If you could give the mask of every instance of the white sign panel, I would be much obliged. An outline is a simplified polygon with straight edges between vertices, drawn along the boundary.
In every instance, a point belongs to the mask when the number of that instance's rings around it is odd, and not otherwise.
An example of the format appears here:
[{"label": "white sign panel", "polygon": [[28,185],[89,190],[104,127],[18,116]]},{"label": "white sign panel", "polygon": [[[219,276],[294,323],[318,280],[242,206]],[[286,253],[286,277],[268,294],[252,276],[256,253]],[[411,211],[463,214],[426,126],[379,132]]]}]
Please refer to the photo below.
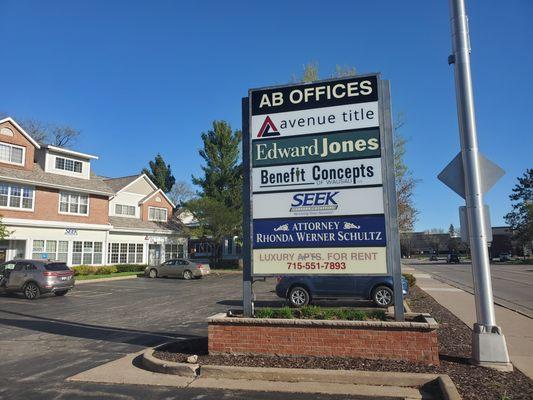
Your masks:
[{"label": "white sign panel", "polygon": [[307,134],[340,131],[375,127],[379,127],[378,102],[371,102],[314,109],[253,116],[251,126],[252,139],[263,139],[275,137],[284,137]]},{"label": "white sign panel", "polygon": [[296,190],[335,187],[349,187],[371,185],[382,185],[381,158],[370,158],[368,159],[359,159],[340,161],[300,164],[296,165],[261,167],[253,168],[252,173],[253,189],[254,193],[269,191]]},{"label": "white sign panel", "polygon": [[326,274],[333,275],[356,274],[383,274],[387,272],[386,257],[386,247],[360,247],[358,248],[318,248],[312,249],[298,248],[284,249],[286,248],[256,249],[253,252],[254,272],[260,274],[276,274],[280,275],[287,274],[321,275]]},{"label": "white sign panel", "polygon": [[316,216],[351,215],[383,214],[383,187],[371,187],[369,188],[358,188],[315,191],[301,191],[277,193],[263,193],[254,195],[252,207],[254,219],[267,218],[301,217]]}]

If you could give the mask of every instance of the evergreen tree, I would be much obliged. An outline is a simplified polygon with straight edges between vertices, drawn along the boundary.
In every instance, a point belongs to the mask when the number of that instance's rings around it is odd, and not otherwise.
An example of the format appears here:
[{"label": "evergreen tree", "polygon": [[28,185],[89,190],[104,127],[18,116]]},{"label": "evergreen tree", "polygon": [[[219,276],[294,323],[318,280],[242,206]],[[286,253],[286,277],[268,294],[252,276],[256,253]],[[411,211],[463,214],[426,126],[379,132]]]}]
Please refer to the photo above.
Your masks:
[{"label": "evergreen tree", "polygon": [[214,121],[212,130],[202,133],[203,149],[199,150],[199,154],[206,163],[202,168],[204,173],[203,177],[193,177],[192,180],[194,184],[202,187],[201,196],[213,199],[230,208],[237,210],[242,209],[242,165],[240,162],[240,145],[242,138],[242,134],[240,130],[232,131],[231,127],[226,121]]},{"label": "evergreen tree", "polygon": [[221,256],[221,243],[225,237],[242,236],[242,187],[243,183],[242,166],[240,159],[240,145],[242,138],[242,131],[232,131],[231,127],[226,121],[214,121],[212,130],[202,133],[203,148],[198,152],[205,162],[203,167],[204,177],[192,177],[193,183],[201,188],[198,198],[192,199],[186,203],[186,207],[195,217],[198,221],[198,227],[192,231],[197,237],[208,237],[213,240],[215,247],[215,266]]},{"label": "evergreen tree", "polygon": [[524,256],[531,247],[533,239],[533,169],[527,169],[523,176],[518,178],[518,182],[512,190],[514,192],[509,197],[512,203],[512,211],[505,215],[504,218],[511,228],[513,232],[514,237],[524,250]]},{"label": "evergreen tree", "polygon": [[157,187],[161,189],[164,193],[168,193],[171,189],[175,182],[175,178],[172,174],[171,168],[170,164],[166,164],[163,158],[160,154],[157,154],[154,161],[149,161],[149,171],[147,168],[143,168],[142,173],[146,174],[154,183]]}]

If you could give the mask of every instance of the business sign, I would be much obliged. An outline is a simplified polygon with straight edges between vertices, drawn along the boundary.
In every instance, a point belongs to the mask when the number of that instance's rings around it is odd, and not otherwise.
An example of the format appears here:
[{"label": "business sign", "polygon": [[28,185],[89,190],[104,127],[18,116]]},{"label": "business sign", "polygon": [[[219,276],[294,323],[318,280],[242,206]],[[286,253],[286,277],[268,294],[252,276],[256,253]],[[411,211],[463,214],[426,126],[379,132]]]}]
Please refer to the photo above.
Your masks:
[{"label": "business sign", "polygon": [[344,160],[356,158],[380,157],[379,129],[364,129],[362,130],[325,134],[317,134],[269,140],[252,140],[252,167],[291,164],[302,162],[317,162],[329,160]]},{"label": "business sign", "polygon": [[254,194],[252,208],[254,219],[302,217],[319,216],[384,214],[382,187],[370,187],[368,188],[359,188],[316,191],[306,191],[275,193],[266,193]]},{"label": "business sign", "polygon": [[351,216],[339,217],[287,219],[254,220],[253,227],[253,249],[263,248],[320,247],[334,247],[385,246],[385,225],[384,216],[367,216],[357,217]]},{"label": "business sign", "polygon": [[382,181],[381,166],[381,158],[371,158],[373,159],[350,160],[327,162],[253,168],[252,172],[253,192],[257,193],[269,191],[296,190],[338,187],[370,186],[381,185]]},{"label": "business sign", "polygon": [[367,247],[363,248],[318,248],[314,249],[300,248],[285,248],[253,249],[253,260],[254,274],[261,275],[288,275],[297,274],[328,275],[383,274],[387,273],[386,252],[386,247]]},{"label": "business sign", "polygon": [[245,179],[250,200],[245,217],[246,239],[252,275],[306,274],[310,275],[353,274],[384,274],[388,272],[389,210],[390,200],[385,201],[392,183],[387,181],[387,172],[392,170],[392,158],[383,158],[384,133],[381,113],[384,109],[380,98],[381,82],[378,75],[367,75],[319,82],[251,90],[249,94],[248,126],[244,129]]}]

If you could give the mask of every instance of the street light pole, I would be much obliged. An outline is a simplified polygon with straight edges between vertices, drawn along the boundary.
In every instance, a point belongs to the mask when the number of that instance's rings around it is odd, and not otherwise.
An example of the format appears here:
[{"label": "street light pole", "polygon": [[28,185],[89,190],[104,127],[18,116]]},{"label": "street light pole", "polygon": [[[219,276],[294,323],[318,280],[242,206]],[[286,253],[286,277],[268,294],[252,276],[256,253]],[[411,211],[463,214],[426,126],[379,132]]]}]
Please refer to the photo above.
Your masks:
[{"label": "street light pole", "polygon": [[487,242],[486,229],[484,216],[481,163],[478,147],[470,64],[470,46],[468,24],[464,0],[450,0],[450,6],[453,54],[449,57],[449,62],[454,64],[457,110],[460,135],[462,164],[463,168],[466,205],[472,264],[472,272],[474,285],[477,322],[474,326],[472,349],[472,362],[476,364],[505,370],[512,369],[509,359],[506,343],[500,327],[496,326]]}]

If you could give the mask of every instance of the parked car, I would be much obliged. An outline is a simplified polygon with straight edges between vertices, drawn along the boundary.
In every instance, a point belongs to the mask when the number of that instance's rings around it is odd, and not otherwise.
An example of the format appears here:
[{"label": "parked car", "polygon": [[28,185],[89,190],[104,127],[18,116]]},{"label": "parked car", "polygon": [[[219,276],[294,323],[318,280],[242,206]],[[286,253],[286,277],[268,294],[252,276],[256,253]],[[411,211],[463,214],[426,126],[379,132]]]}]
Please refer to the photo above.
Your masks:
[{"label": "parked car", "polygon": [[499,261],[502,262],[510,261],[511,257],[512,256],[508,253],[500,253],[499,257]]},{"label": "parked car", "polygon": [[206,275],[210,274],[210,268],[208,264],[204,264],[185,259],[170,259],[158,266],[148,266],[145,270],[145,275],[151,278],[164,277],[181,277],[184,279],[189,280],[195,278],[201,278]]},{"label": "parked car", "polygon": [[447,256],[447,260],[446,262],[450,264],[451,263],[457,263],[457,264],[461,263],[459,256],[456,254],[450,254]]},{"label": "parked car", "polygon": [[[293,307],[300,307],[308,304],[314,300],[325,299],[348,299],[371,300],[376,305],[380,307],[388,307],[394,303],[393,286],[393,280],[391,276],[282,276],[277,278],[276,292],[277,296],[286,299]],[[403,297],[408,294],[408,283],[402,276],[402,281]]]},{"label": "parked car", "polygon": [[57,296],[62,296],[66,294],[73,288],[75,283],[74,272],[63,262],[39,260],[14,260],[0,264],[0,291],[7,292],[22,292],[27,299],[34,300],[44,293],[53,293]]},{"label": "parked car", "polygon": [[431,255],[429,259],[429,261],[438,261],[438,259],[437,255]]}]

